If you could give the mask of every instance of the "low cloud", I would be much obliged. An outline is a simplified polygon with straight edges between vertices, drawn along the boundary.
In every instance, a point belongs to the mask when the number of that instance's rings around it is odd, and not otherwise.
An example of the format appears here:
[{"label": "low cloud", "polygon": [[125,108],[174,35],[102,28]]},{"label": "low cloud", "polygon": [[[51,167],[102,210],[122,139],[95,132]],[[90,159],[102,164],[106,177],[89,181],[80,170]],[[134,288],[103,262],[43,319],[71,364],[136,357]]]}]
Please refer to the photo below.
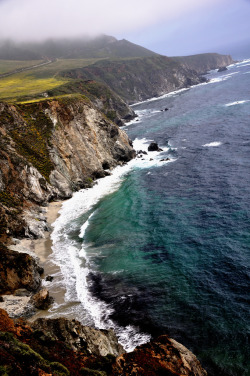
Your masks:
[{"label": "low cloud", "polygon": [[114,0],[89,0],[91,1],[82,0],[0,0],[0,39],[10,38],[17,40],[39,40],[51,37],[72,37],[84,35],[96,35],[102,33],[113,35],[136,31],[155,24],[159,22],[172,22],[180,17],[186,17],[193,12],[199,11],[221,3],[226,3],[226,0],[128,0],[124,1]]}]

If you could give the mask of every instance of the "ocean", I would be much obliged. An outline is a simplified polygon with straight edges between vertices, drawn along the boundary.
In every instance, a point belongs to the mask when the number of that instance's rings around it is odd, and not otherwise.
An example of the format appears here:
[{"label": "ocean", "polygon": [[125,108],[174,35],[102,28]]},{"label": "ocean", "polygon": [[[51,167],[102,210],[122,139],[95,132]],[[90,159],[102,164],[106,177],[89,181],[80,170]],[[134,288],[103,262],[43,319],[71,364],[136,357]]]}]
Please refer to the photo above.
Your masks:
[{"label": "ocean", "polygon": [[[52,283],[54,291],[64,286],[66,291],[63,303],[54,303],[49,312],[50,317],[63,316],[76,318],[86,325],[93,325],[99,328],[114,328],[120,341],[128,351],[160,334],[167,334],[193,351],[210,375],[250,376],[249,349],[250,319],[249,314],[250,252],[250,59],[229,66],[225,72],[212,71],[206,77],[211,81],[133,105],[138,117],[124,127],[134,144],[134,149],[146,151],[123,167],[117,167],[110,176],[99,180],[93,188],[79,191],[71,199],[64,202],[52,233],[53,249],[50,261],[56,263],[60,268]],[[157,142],[162,152],[147,152],[151,140]]]}]

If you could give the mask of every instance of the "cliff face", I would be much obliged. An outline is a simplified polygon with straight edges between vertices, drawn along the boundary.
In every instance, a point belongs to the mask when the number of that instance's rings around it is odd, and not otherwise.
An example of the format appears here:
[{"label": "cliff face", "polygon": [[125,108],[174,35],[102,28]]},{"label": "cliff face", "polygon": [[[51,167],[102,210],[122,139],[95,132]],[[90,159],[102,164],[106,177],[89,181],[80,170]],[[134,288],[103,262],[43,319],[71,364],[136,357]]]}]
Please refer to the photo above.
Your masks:
[{"label": "cliff face", "polygon": [[228,66],[234,62],[231,56],[229,55],[222,55],[215,53],[205,53],[207,54],[202,54],[180,57],[173,57],[172,59],[177,62],[179,63],[186,69],[194,70],[196,73],[201,74],[206,74],[208,71]]},{"label": "cliff face", "polygon": [[177,342],[166,336],[162,336],[148,344],[136,348],[132,353],[124,354],[124,350],[118,343],[112,330],[107,331],[97,330],[83,326],[75,320],[57,319],[53,320],[39,319],[30,324],[23,320],[14,321],[8,317],[5,311],[0,309],[0,369],[3,375],[21,375],[25,376],[34,375],[67,375],[78,376],[82,375],[111,376],[125,375],[152,376],[162,375],[173,376],[206,376],[207,374],[195,356],[187,349]]},{"label": "cliff face", "polygon": [[55,96],[68,94],[75,93],[79,93],[84,95],[91,100],[92,103],[113,122],[120,126],[124,125],[123,119],[131,119],[135,117],[135,113],[134,112],[121,97],[114,92],[111,88],[104,84],[93,80],[87,80],[77,79],[49,91],[48,90],[47,94],[54,97]]},{"label": "cliff face", "polygon": [[107,84],[116,93],[128,103],[132,103],[150,98],[154,96],[159,96],[168,92],[202,82],[196,73],[186,69],[177,62],[164,56],[151,57],[125,60],[100,61],[90,66],[65,72],[63,75],[70,78],[92,79]]},{"label": "cliff face", "polygon": [[[93,180],[108,174],[107,169],[126,162],[133,158],[134,152],[127,135],[106,117],[88,100],[80,95],[75,96],[69,96],[51,100],[19,105],[0,104],[0,130],[1,134],[0,143],[0,209],[1,231],[2,241],[6,235],[27,235],[39,236],[46,226],[44,215],[36,211],[32,214],[37,205],[45,205],[49,201],[56,198],[66,198],[71,196],[73,191],[84,187],[91,186]],[[25,217],[24,212],[28,213]]]},{"label": "cliff face", "polygon": [[129,104],[165,94],[169,92],[205,81],[201,76],[210,70],[231,64],[233,61],[231,57],[227,55],[211,54],[202,54],[198,55],[184,57],[170,58],[163,56],[157,56],[133,59],[121,60],[104,60],[83,68],[76,69],[62,73],[65,77],[82,79],[86,80],[88,79],[106,83],[109,87]]}]

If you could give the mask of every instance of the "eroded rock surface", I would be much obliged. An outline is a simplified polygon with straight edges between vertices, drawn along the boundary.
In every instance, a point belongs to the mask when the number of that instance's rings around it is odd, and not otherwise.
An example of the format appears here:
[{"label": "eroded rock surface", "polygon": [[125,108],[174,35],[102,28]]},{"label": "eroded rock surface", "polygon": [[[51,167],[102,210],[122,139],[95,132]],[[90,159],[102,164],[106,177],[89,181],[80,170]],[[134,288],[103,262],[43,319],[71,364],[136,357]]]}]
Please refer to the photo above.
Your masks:
[{"label": "eroded rock surface", "polygon": [[179,343],[165,335],[147,344],[137,347],[133,352],[122,355],[116,359],[116,363],[113,367],[113,375],[134,376],[138,375],[143,376],[161,375],[172,376],[206,376],[207,372],[202,367],[200,363],[193,353]]}]

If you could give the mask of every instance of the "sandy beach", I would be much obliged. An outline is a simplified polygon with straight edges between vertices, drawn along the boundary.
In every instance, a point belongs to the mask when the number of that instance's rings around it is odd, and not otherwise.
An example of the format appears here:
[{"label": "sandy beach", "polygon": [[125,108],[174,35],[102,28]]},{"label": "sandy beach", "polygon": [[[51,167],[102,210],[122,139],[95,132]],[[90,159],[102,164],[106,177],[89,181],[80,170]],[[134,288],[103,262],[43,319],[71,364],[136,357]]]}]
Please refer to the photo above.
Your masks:
[{"label": "sandy beach", "polygon": [[[59,267],[53,263],[49,256],[52,254],[52,241],[50,237],[52,230],[52,225],[58,217],[62,203],[62,201],[49,203],[45,215],[47,219],[48,226],[51,230],[44,232],[44,237],[37,239],[29,239],[25,238],[17,241],[15,245],[10,246],[11,249],[20,252],[28,253],[33,257],[37,259],[39,265],[44,268],[44,272],[42,276],[42,283],[48,290],[51,296],[54,298],[55,302],[59,304],[64,302],[64,298],[65,290],[61,284],[55,282],[60,271]],[[3,295],[4,301],[0,303],[0,308],[4,309],[12,316],[17,316],[25,314],[27,305],[31,297],[27,296],[23,296],[17,295]],[[44,317],[48,315],[48,311],[38,310],[34,316],[30,320],[34,320],[39,317]],[[53,276],[53,282],[46,281],[46,276]]]}]

